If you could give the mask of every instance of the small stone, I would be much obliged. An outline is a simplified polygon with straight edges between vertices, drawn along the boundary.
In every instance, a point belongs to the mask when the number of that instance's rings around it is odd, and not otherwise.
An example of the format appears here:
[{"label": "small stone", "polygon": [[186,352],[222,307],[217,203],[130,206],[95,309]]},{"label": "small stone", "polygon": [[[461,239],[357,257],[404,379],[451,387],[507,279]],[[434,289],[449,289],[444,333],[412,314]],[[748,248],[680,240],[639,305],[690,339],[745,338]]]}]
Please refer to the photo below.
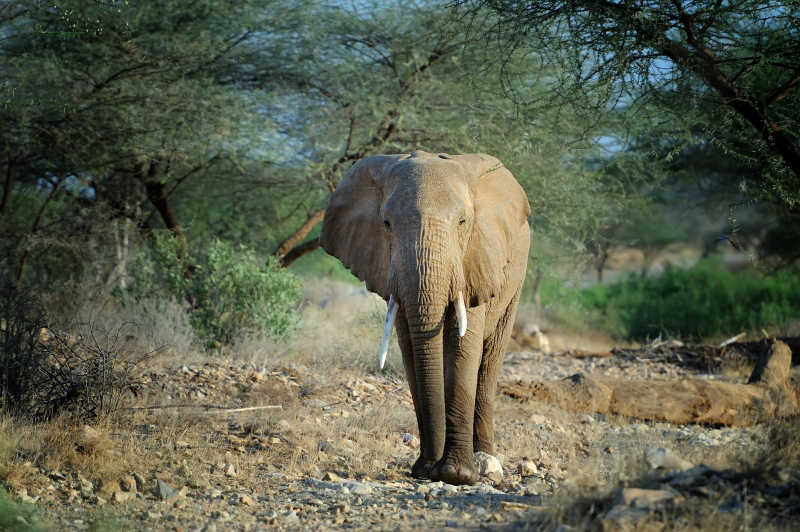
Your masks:
[{"label": "small stone", "polygon": [[104,506],[107,502],[106,499],[103,498],[99,496],[96,496],[93,502],[94,502],[94,504],[100,507]]},{"label": "small stone", "polygon": [[351,494],[358,495],[371,495],[373,490],[372,487],[365,483],[356,481],[349,481],[344,484],[349,490]]},{"label": "small stone", "polygon": [[324,476],[323,474],[322,480],[327,481],[335,482],[336,481],[340,481],[341,479],[336,473],[332,472],[328,471],[330,472],[325,472]]},{"label": "small stone", "polygon": [[420,443],[419,439],[415,435],[408,433],[403,433],[401,437],[404,444],[405,444],[411,448],[414,449],[418,448]]},{"label": "small stone", "polygon": [[152,520],[156,520],[161,519],[162,515],[161,513],[150,510],[148,510],[145,514],[146,518]]},{"label": "small stone", "polygon": [[209,493],[209,495],[212,499],[214,498],[218,498],[222,497],[222,491],[218,489],[214,488],[216,489],[212,489]]},{"label": "small stone", "polygon": [[295,523],[300,520],[297,514],[294,510],[290,510],[284,514],[283,515],[284,520],[289,523]]},{"label": "small stone", "polygon": [[535,462],[526,457],[525,456],[518,466],[518,473],[523,476],[527,476],[532,475],[538,473],[538,468]]},{"label": "small stone", "polygon": [[27,489],[23,488],[17,492],[18,497],[20,498],[21,502],[28,504],[32,504],[36,503],[39,499],[39,497],[32,497],[28,494]]},{"label": "small stone", "polygon": [[239,499],[239,504],[242,505],[251,506],[255,505],[255,502],[250,496],[246,495],[242,495]]},{"label": "small stone", "polygon": [[111,496],[115,493],[121,490],[119,482],[115,480],[102,480],[99,490],[99,493],[106,496]]},{"label": "small stone", "polygon": [[234,464],[226,464],[224,467],[224,472],[227,477],[233,477],[237,476],[237,473],[233,465]]},{"label": "small stone", "polygon": [[159,500],[167,501],[174,497],[178,492],[168,484],[160,479],[156,479],[155,483],[154,494]]},{"label": "small stone", "polygon": [[333,447],[331,443],[327,440],[322,440],[317,446],[317,451],[325,453],[329,453],[333,451]]},{"label": "small stone", "polygon": [[121,476],[118,484],[122,490],[126,492],[135,493],[137,492],[137,483],[135,479],[132,475],[125,475]]},{"label": "small stone", "polygon": [[142,493],[146,491],[146,482],[143,476],[138,473],[134,472],[133,475],[136,485],[136,491]]},{"label": "small stone", "polygon": [[303,404],[309,408],[322,409],[330,405],[324,401],[314,398],[304,400]]},{"label": "small stone", "polygon": [[343,514],[351,512],[350,511],[350,507],[348,504],[344,503],[334,507],[335,512],[339,514]]},{"label": "small stone", "polygon": [[111,502],[118,504],[124,503],[135,497],[133,493],[121,491],[117,491],[112,494],[111,498]]},{"label": "small stone", "polygon": [[690,462],[686,461],[670,450],[664,447],[650,447],[645,450],[645,458],[649,466],[653,469],[675,470],[684,471],[689,469],[695,466]]},{"label": "small stone", "polygon": [[497,483],[502,481],[503,477],[503,469],[501,463],[496,457],[480,451],[475,453],[474,454],[474,462],[476,469],[480,475],[487,478],[491,481]]}]

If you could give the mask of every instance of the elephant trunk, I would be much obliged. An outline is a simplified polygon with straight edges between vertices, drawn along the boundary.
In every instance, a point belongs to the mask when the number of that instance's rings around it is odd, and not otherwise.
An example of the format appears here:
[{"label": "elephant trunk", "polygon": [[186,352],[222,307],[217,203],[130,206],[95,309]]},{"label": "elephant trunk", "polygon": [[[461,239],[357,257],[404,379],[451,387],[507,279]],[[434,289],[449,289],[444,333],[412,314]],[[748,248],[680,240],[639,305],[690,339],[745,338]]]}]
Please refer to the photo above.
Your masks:
[{"label": "elephant trunk", "polygon": [[[423,457],[433,460],[438,460],[443,452],[445,440],[445,408],[443,353],[443,327],[446,305],[444,301],[410,305],[407,309],[408,326],[412,342],[414,371],[416,383],[416,398],[419,402],[419,413],[422,423],[421,434]],[[425,298],[439,298],[440,294],[420,294]],[[431,456],[424,456],[427,452]]]},{"label": "elephant trunk", "polygon": [[422,222],[413,245],[405,249],[404,272],[397,285],[397,292],[407,320],[412,346],[416,390],[415,401],[419,402],[418,411],[420,417],[423,455],[427,459],[438,460],[443,452],[445,439],[445,409],[443,341],[445,317],[448,307],[454,300],[454,254],[447,228],[431,220]]}]

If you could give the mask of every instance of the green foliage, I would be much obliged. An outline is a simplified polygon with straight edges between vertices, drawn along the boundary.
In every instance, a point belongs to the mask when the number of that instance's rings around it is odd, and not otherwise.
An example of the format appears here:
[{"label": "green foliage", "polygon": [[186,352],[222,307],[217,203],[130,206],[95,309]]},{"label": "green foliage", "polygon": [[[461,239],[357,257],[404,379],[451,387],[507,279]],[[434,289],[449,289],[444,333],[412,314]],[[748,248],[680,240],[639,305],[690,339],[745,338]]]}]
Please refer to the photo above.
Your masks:
[{"label": "green foliage", "polygon": [[38,524],[36,516],[37,512],[35,508],[28,505],[15,502],[2,486],[0,486],[0,529],[5,531],[14,532],[30,532],[46,530]]},{"label": "green foliage", "polygon": [[208,347],[217,343],[229,345],[243,335],[263,332],[274,338],[285,338],[299,325],[298,306],[301,294],[297,277],[291,272],[278,266],[273,256],[263,260],[252,250],[243,245],[235,245],[215,239],[204,251],[191,253],[185,258],[180,242],[168,234],[156,234],[149,247],[138,254],[132,266],[133,280],[127,288],[119,293],[121,299],[172,298],[185,302],[194,331]]},{"label": "green foliage", "polygon": [[800,317],[800,275],[795,271],[783,270],[761,278],[745,274],[735,274],[724,269],[718,260],[705,260],[688,269],[669,268],[659,277],[633,276],[619,283],[607,285],[598,284],[580,291],[579,300],[585,309],[599,313],[600,320],[617,335],[634,340],[644,340],[662,335],[675,335],[692,340],[729,335],[744,331],[757,331],[764,327],[785,328]]},{"label": "green foliage", "polygon": [[[628,147],[644,161],[666,167],[698,148],[718,153],[741,168],[736,174],[747,196],[766,198],[771,204],[796,210],[800,200],[800,144],[798,134],[800,92],[797,87],[800,12],[794,0],[720,2],[713,0],[677,0],[672,2],[622,1],[617,2],[573,1],[462,0],[455,3],[491,8],[502,22],[489,18],[487,40],[515,49],[527,44],[541,56],[545,65],[560,65],[559,76],[551,78],[552,92],[564,100],[589,95],[594,102],[588,112],[615,109],[620,113],[620,130],[607,133],[617,139],[615,152],[624,156]],[[709,177],[710,171],[695,178]]]}]

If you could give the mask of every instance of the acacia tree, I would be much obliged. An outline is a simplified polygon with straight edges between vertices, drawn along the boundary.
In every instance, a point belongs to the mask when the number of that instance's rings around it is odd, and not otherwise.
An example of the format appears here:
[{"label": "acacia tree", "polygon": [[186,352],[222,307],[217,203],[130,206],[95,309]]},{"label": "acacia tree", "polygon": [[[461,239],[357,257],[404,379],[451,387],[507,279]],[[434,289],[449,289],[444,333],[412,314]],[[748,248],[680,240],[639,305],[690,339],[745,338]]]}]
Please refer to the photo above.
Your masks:
[{"label": "acacia tree", "polygon": [[647,122],[656,134],[663,123],[675,133],[675,123],[681,124],[681,140],[669,154],[704,141],[715,145],[749,169],[741,180],[754,182],[753,192],[764,194],[772,202],[797,212],[800,201],[800,146],[798,139],[800,64],[800,14],[796,3],[782,0],[723,2],[712,0],[551,0],[543,2],[500,0],[466,1],[457,3],[490,7],[500,20],[496,27],[502,31],[501,42],[521,46],[533,37],[540,53],[550,61],[561,65],[566,76],[553,84],[554,89],[568,96],[588,89],[601,96],[597,105],[624,110],[631,121]]},{"label": "acacia tree", "polygon": [[[257,36],[270,30],[274,18],[287,24],[289,9],[280,3],[205,1],[191,5],[183,2],[138,3],[83,0],[44,3],[24,0],[0,2],[0,70],[2,74],[0,120],[9,126],[0,130],[0,169],[4,178],[0,211],[4,224],[27,217],[28,230],[16,231],[18,256],[17,281],[37,239],[33,237],[59,224],[43,223],[54,200],[71,197],[77,207],[96,211],[101,219],[126,220],[144,227],[160,222],[184,243],[184,230],[174,211],[175,194],[195,178],[212,170],[225,176],[237,171],[236,160],[257,145],[256,128],[268,129],[269,124],[256,123],[252,100],[225,82],[238,74],[239,56],[250,51],[245,44],[258,40]],[[28,198],[44,191],[40,209],[31,210]],[[266,40],[264,46],[275,46],[275,41]]]},{"label": "acacia tree", "polygon": [[[575,113],[580,106],[543,105],[547,88],[543,80],[559,75],[550,68],[542,68],[538,55],[527,53],[509,56],[506,52],[486,47],[483,36],[466,22],[462,12],[447,10],[443,2],[379,2],[354,6],[317,6],[307,20],[309,24],[292,44],[290,59],[279,78],[266,79],[254,69],[253,85],[270,87],[267,108],[287,117],[283,127],[289,143],[298,148],[294,171],[278,170],[269,183],[303,188],[308,199],[303,208],[308,213],[275,248],[285,265],[319,246],[316,238],[308,237],[322,218],[327,198],[351,163],[371,153],[405,152],[418,148],[434,151],[468,152],[483,151],[499,156],[529,191],[539,229],[561,232],[577,242],[583,241],[576,233],[587,233],[617,205],[617,201],[597,201],[599,195],[606,200],[618,193],[616,184],[584,164],[585,158],[598,151],[597,135],[589,133],[604,124],[601,116],[588,123]],[[499,80],[502,70],[519,72],[511,88],[521,96],[519,105],[511,102]],[[280,113],[290,104],[296,113]]]}]

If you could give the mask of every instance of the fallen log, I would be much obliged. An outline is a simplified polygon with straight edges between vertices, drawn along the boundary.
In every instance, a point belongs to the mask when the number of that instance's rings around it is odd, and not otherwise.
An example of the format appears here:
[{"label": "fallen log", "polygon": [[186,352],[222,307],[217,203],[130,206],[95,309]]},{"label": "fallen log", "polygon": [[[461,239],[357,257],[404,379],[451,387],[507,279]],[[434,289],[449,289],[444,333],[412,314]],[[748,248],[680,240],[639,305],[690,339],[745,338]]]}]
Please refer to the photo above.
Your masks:
[{"label": "fallen log", "polygon": [[503,394],[520,400],[546,402],[576,412],[614,414],[635,418],[679,424],[695,423],[744,426],[755,424],[779,416],[784,416],[799,412],[797,392],[789,382],[792,352],[785,342],[774,341],[769,351],[758,361],[747,385],[697,379],[687,379],[671,381],[640,381],[587,376],[579,374],[558,381],[501,383],[500,390]]}]

